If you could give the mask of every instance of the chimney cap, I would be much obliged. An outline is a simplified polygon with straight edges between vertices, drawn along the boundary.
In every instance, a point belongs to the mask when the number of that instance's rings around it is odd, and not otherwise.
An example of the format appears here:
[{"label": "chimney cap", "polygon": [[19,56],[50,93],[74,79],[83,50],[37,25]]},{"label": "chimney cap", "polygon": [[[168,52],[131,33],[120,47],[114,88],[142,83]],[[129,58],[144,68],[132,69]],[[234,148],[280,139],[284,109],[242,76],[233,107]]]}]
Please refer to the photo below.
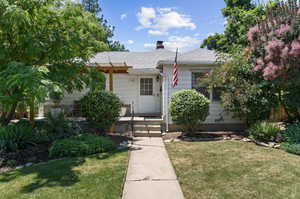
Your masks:
[{"label": "chimney cap", "polygon": [[164,41],[157,41],[156,45],[156,49],[164,49],[164,44],[163,46]]}]

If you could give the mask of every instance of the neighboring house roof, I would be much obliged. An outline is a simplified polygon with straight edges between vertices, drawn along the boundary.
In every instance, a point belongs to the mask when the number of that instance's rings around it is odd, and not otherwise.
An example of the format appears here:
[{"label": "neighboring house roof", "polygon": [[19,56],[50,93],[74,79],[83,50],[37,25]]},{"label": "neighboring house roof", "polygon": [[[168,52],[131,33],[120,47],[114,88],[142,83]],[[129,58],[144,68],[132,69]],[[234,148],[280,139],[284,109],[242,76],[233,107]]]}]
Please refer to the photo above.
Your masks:
[{"label": "neighboring house roof", "polygon": [[[132,66],[134,70],[139,70],[146,69],[154,71],[158,65],[165,64],[173,64],[175,59],[175,54],[177,53],[164,49],[161,49],[148,52],[104,52],[96,54],[90,61],[91,64],[99,63],[97,64],[106,63],[125,63],[129,66]],[[216,53],[213,51],[205,49],[199,49],[201,48],[195,50],[184,53],[178,53],[178,64],[206,64],[210,65],[215,64],[216,60]]]}]

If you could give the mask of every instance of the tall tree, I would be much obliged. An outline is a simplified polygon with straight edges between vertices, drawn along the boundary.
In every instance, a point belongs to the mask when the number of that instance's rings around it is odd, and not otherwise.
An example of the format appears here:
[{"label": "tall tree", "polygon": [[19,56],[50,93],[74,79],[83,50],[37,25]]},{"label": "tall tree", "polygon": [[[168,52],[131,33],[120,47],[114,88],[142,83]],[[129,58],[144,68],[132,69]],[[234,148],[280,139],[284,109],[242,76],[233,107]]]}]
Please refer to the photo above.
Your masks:
[{"label": "tall tree", "polygon": [[300,71],[299,67],[300,59],[300,0],[295,0],[283,1],[281,0],[277,2],[276,7],[270,8],[266,7],[267,13],[265,17],[257,20],[257,25],[251,28],[248,33],[248,37],[250,45],[248,51],[253,61],[253,70],[258,72],[264,80],[272,83],[276,87],[280,102],[285,109],[290,119],[296,118],[300,120]]},{"label": "tall tree", "polygon": [[98,19],[100,24],[104,27],[106,31],[106,41],[108,44],[111,51],[126,51],[126,50],[125,46],[118,41],[113,41],[112,38],[114,35],[114,31],[115,27],[110,25],[108,22],[101,13],[102,11],[101,7],[100,2],[99,0],[82,0],[82,4],[85,9],[95,15]]},{"label": "tall tree", "polygon": [[82,0],[82,3],[85,9],[90,12],[96,15],[97,15],[101,12],[101,8],[100,5],[99,0]]},{"label": "tall tree", "polygon": [[8,124],[15,112],[17,106],[21,103],[26,103],[30,104],[32,110],[34,102],[45,99],[48,90],[54,86],[58,87],[64,92],[71,92],[75,90],[80,90],[90,82],[90,70],[86,66],[91,56],[98,52],[109,49],[106,40],[106,30],[98,23],[98,19],[92,14],[82,9],[82,5],[63,0],[40,0],[10,1],[4,0],[0,2],[0,95],[1,115],[2,125]]},{"label": "tall tree", "polygon": [[262,6],[257,6],[253,4],[251,0],[225,0],[226,6],[222,11],[222,13],[225,18],[227,22],[224,33],[212,35],[205,39],[200,48],[207,48],[211,50],[215,50],[228,53],[234,48],[238,46],[239,47],[244,47],[248,45],[247,36],[247,32],[249,28],[254,25],[257,17],[263,15],[264,15],[264,10]]}]

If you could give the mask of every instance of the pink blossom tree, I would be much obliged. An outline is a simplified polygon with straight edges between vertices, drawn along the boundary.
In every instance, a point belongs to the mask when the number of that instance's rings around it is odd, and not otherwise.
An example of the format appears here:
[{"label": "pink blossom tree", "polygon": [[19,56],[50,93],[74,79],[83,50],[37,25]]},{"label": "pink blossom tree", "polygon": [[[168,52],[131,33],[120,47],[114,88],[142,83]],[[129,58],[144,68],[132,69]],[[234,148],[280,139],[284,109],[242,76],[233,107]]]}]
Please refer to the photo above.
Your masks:
[{"label": "pink blossom tree", "polygon": [[250,47],[248,50],[253,61],[253,69],[259,73],[263,79],[272,83],[277,87],[280,100],[283,106],[285,106],[288,114],[290,109],[293,114],[300,118],[300,72],[300,0],[290,0],[286,1],[277,1],[275,5],[272,6],[268,5],[266,18],[257,20],[257,25],[249,29],[248,36]]}]

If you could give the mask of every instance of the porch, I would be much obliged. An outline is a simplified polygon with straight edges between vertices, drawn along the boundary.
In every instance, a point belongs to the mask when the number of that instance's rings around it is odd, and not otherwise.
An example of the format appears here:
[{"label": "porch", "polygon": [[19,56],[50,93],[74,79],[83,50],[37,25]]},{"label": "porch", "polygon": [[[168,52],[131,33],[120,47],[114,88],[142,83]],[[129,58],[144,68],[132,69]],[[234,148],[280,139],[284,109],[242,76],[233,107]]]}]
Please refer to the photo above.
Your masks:
[{"label": "porch", "polygon": [[137,137],[161,137],[163,132],[165,131],[164,122],[163,118],[159,117],[143,117],[137,116],[135,117],[120,117],[119,121],[115,124],[115,126],[113,130],[115,132],[121,133],[122,132],[127,132],[129,135]]}]

